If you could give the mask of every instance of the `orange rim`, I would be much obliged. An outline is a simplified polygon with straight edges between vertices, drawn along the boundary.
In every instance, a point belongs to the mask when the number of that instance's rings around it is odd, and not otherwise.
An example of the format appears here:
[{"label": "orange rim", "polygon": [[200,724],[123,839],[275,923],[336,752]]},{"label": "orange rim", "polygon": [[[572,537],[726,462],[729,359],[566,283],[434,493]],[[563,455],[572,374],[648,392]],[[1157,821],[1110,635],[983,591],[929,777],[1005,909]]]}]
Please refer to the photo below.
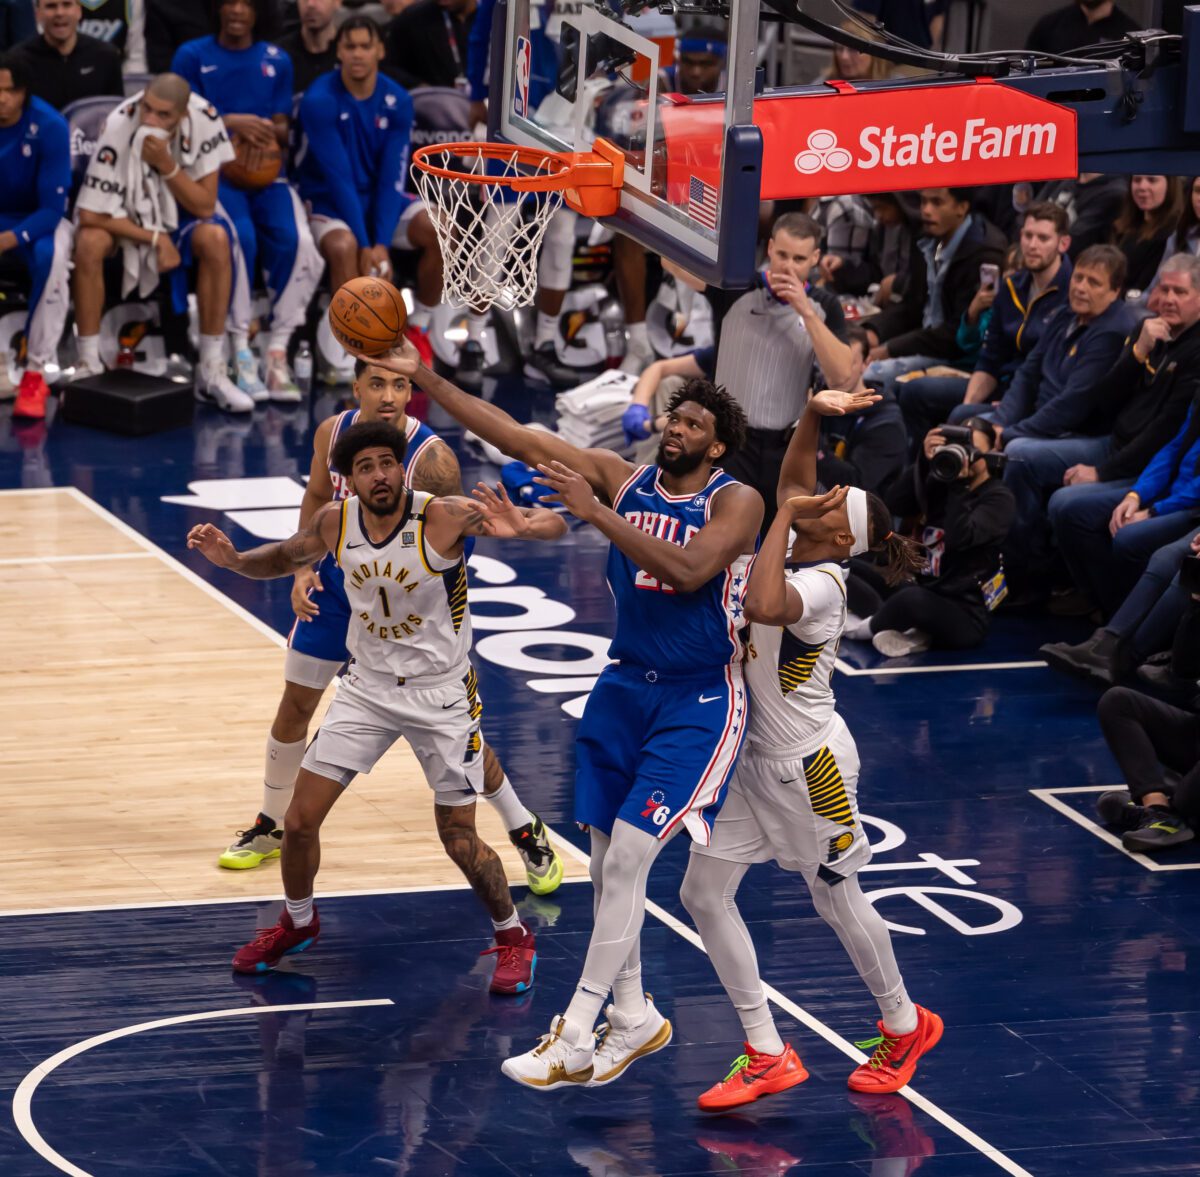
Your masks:
[{"label": "orange rim", "polygon": [[[598,137],[590,152],[571,153],[555,152],[533,147],[486,142],[457,141],[423,146],[413,152],[412,163],[415,168],[438,178],[470,184],[504,186],[514,191],[532,193],[561,191],[568,206],[590,217],[610,216],[618,210],[623,181],[624,153],[609,141]],[[457,170],[434,162],[431,157],[444,153],[482,159],[511,161],[515,158],[518,165],[535,169],[554,167],[537,175],[501,177]]]}]

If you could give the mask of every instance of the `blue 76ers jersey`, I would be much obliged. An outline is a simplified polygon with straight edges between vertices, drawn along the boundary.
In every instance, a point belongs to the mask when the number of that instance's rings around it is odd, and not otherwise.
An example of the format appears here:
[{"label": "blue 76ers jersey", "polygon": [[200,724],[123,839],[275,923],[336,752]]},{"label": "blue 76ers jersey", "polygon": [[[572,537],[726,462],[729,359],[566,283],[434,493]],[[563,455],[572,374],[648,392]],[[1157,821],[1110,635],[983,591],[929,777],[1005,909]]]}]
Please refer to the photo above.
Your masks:
[{"label": "blue 76ers jersey", "polygon": [[[608,555],[607,578],[616,603],[616,632],[608,654],[617,661],[675,673],[694,671],[740,662],[743,652],[738,632],[743,623],[741,602],[751,553],[744,553],[695,592],[680,593],[641,570],[614,543]],[[721,469],[714,469],[706,487],[695,495],[671,496],[661,487],[657,465],[641,466],[617,494],[612,508],[632,525],[660,539],[683,546],[707,523],[713,497],[726,487],[738,484]]]},{"label": "blue 76ers jersey", "polygon": [[[342,411],[336,420],[331,434],[326,460],[334,493],[334,502],[351,497],[354,493],[347,479],[334,469],[332,457],[334,448],[342,433],[351,426],[359,422],[360,409]],[[436,433],[425,424],[412,417],[407,417],[406,431],[407,449],[405,460],[405,485],[411,490],[413,474],[421,455],[428,445],[437,439]]]}]

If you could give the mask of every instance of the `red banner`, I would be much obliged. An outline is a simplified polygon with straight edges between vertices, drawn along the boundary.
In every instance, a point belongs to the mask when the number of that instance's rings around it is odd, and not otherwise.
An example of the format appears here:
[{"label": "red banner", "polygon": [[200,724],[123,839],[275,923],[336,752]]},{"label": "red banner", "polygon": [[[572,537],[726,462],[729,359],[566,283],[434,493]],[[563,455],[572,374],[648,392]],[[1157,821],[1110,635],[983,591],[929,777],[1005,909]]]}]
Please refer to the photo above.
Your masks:
[{"label": "red banner", "polygon": [[[778,199],[910,190],[927,187],[969,186],[1075,177],[1078,169],[1075,111],[986,79],[962,84],[910,85],[884,90],[857,91],[843,83],[825,93],[761,97],[754,102],[754,121],[763,134],[762,199]],[[724,109],[720,103],[691,102],[676,95],[676,103],[659,107],[667,162],[667,201],[686,207],[692,180],[719,188]]]}]

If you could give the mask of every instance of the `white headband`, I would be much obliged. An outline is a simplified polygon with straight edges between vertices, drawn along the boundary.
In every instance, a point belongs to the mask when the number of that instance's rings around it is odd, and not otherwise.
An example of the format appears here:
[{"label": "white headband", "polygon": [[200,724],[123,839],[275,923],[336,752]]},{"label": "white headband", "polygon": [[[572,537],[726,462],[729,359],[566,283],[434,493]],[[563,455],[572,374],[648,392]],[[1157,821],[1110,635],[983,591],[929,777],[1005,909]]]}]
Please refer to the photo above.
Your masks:
[{"label": "white headband", "polygon": [[853,557],[868,551],[869,516],[866,492],[859,488],[850,488],[846,500],[848,520],[854,539],[850,554]]}]

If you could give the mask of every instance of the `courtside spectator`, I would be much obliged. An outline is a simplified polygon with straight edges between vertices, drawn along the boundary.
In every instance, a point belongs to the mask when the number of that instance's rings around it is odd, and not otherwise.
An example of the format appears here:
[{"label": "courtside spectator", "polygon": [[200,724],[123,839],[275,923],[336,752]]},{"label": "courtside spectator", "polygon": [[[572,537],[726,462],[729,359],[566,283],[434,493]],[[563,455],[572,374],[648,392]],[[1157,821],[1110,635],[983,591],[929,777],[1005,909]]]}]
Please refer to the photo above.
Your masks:
[{"label": "courtside spectator", "polygon": [[1073,50],[1106,41],[1119,40],[1139,27],[1137,22],[1111,0],[1077,0],[1071,4],[1054,10],[1041,17],[1032,28],[1026,43],[1026,49],[1045,54],[1069,54]]},{"label": "courtside spectator", "polygon": [[899,303],[889,305],[863,325],[873,340],[865,380],[882,385],[885,395],[898,375],[942,363],[955,363],[962,355],[956,339],[958,327],[980,285],[980,267],[986,264],[1002,269],[1008,245],[1001,232],[971,210],[972,190],[967,188],[926,188],[920,192],[921,223],[924,234],[912,254],[907,282]]},{"label": "courtside spectator", "polygon": [[[0,59],[0,272],[16,270],[29,289],[29,313],[26,323],[27,360],[14,407],[17,417],[44,418],[48,387],[42,374],[44,365],[54,360],[69,306],[68,276],[71,252],[71,224],[65,219],[70,188],[70,162],[67,124],[48,104],[31,95],[25,58],[11,52]],[[0,354],[1,395],[11,395],[7,355]]]},{"label": "courtside spectator", "polygon": [[1117,175],[1104,175],[1096,173],[1081,173],[1077,180],[1051,181],[1037,192],[1037,201],[1052,201],[1063,206],[1067,213],[1071,232],[1070,255],[1073,261],[1086,249],[1093,245],[1107,243],[1111,235],[1114,222],[1121,212],[1128,188],[1127,178]]},{"label": "courtside spectator", "polygon": [[151,74],[165,73],[169,68],[175,53],[182,44],[216,32],[216,19],[211,4],[197,0],[146,0],[145,27],[147,67]]},{"label": "courtside spectator", "polygon": [[[823,76],[824,80],[863,81],[882,80],[891,76],[896,68],[892,63],[882,58],[871,55],[847,45],[835,44],[832,49],[830,66]],[[845,20],[840,25],[841,29],[866,40],[877,41],[881,39],[857,21]]]},{"label": "courtside spectator", "polygon": [[[222,176],[219,186],[219,203],[233,223],[241,250],[243,271],[234,280],[252,284],[261,256],[271,303],[271,322],[267,342],[266,384],[262,381],[256,356],[249,344],[249,309],[233,316],[231,339],[237,386],[256,401],[271,399],[295,404],[302,397],[289,369],[287,353],[291,335],[304,321],[323,268],[302,207],[283,173],[259,188],[239,187]],[[219,33],[187,43],[177,51],[172,70],[190,83],[193,92],[207,99],[221,116],[240,159],[254,163],[272,155],[281,157],[287,146],[293,92],[291,60],[281,48],[255,36],[265,0],[221,0],[217,7]]]},{"label": "courtside spectator", "polygon": [[0,52],[6,51],[21,42],[35,35],[37,31],[37,24],[33,10],[33,0],[0,0]]},{"label": "courtside spectator", "polygon": [[1130,177],[1122,211],[1114,224],[1111,240],[1125,255],[1127,264],[1126,287],[1131,291],[1144,291],[1151,285],[1164,256],[1164,249],[1179,221],[1183,208],[1182,182],[1176,177],[1138,174]]},{"label": "courtside spectator", "polygon": [[298,0],[297,6],[299,21],[297,28],[280,39],[279,45],[290,55],[293,67],[293,85],[296,93],[303,93],[318,77],[337,67],[336,35],[337,31],[337,18],[342,6],[341,0]]},{"label": "courtside spectator", "polygon": [[456,87],[467,93],[467,75],[468,40],[476,8],[476,0],[418,0],[393,19],[387,30],[385,64],[388,73],[408,89],[424,86]]},{"label": "courtside spectator", "polygon": [[195,291],[200,321],[200,355],[195,380],[196,398],[235,412],[251,412],[255,403],[228,378],[225,356],[225,325],[232,287],[231,232],[217,216],[219,167],[235,157],[227,132],[212,106],[177,75],[165,74],[115,109],[106,122],[77,199],[77,224],[73,290],[80,359],[74,377],[82,378],[102,372],[99,331],[105,303],[104,261],[119,253],[122,261],[122,298],[136,290],[143,299],[172,271],[176,307],[186,306],[186,274],[180,267],[196,261]]},{"label": "courtside spectator", "polygon": [[1038,343],[1050,316],[1066,302],[1072,268],[1066,252],[1070,244],[1067,216],[1061,206],[1048,202],[1031,205],[1024,214],[1019,246],[1022,269],[1002,279],[991,309],[991,317],[970,379],[951,376],[924,377],[894,386],[914,445],[961,403],[980,405],[998,398],[1006,389],[1017,369]]},{"label": "courtside spectator", "polygon": [[124,96],[121,53],[112,46],[78,31],[83,9],[77,0],[37,0],[36,14],[43,33],[21,43],[17,48],[29,61],[31,93],[60,111],[79,99],[103,95]]},{"label": "courtside spectator", "polygon": [[919,204],[915,193],[879,193],[866,197],[873,221],[861,262],[856,263],[847,257],[828,262],[822,257],[821,275],[824,283],[843,293],[860,296],[867,294],[872,286],[877,287],[875,298],[876,306],[887,307],[907,279],[919,225]]},{"label": "courtside spectator", "polygon": [[127,69],[130,52],[136,52],[141,56],[140,67],[144,72],[144,44],[136,44],[144,35],[144,0],[88,0],[84,6],[85,12],[79,27],[80,32],[110,45],[121,54]]},{"label": "courtside spectator", "polygon": [[[404,192],[402,180],[408,169],[413,113],[412,99],[404,88],[379,72],[384,47],[378,26],[367,17],[349,16],[341,26],[336,39],[340,69],[317,79],[306,93],[298,114],[304,138],[295,175],[302,196],[308,205],[314,238],[328,263],[332,288],[336,289],[353,277],[371,274],[385,277],[391,274],[389,247],[419,250],[415,304],[409,323],[424,331],[443,289],[441,257],[432,223],[418,199]],[[334,340],[323,315],[318,337],[323,353],[339,372],[353,371],[353,361]]]}]

